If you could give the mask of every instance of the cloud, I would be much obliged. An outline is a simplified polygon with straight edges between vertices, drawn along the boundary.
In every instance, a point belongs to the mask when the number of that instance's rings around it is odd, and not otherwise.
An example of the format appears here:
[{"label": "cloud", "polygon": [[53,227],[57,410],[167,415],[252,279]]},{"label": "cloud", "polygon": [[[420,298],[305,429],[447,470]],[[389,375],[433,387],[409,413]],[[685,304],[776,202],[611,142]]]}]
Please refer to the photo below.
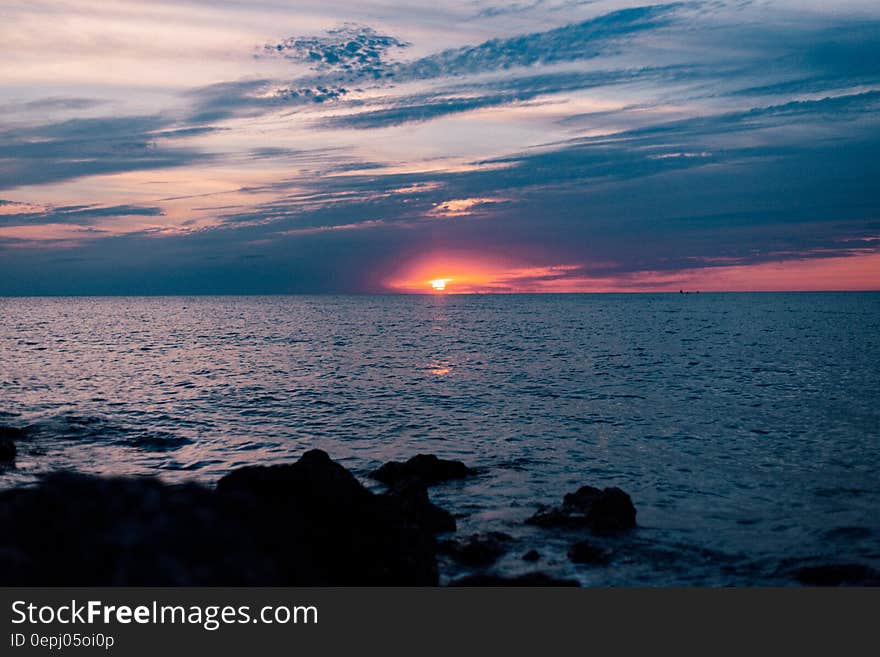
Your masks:
[{"label": "cloud", "polygon": [[23,128],[0,131],[0,189],[10,189],[22,186],[55,182],[100,174],[181,166],[205,159],[210,155],[192,149],[168,146],[157,139],[173,139],[176,135],[165,130],[173,125],[171,120],[158,116],[134,116],[117,118],[78,119]]},{"label": "cloud", "polygon": [[35,112],[73,111],[92,109],[107,104],[108,100],[90,98],[74,97],[49,97],[26,101],[12,101],[3,104],[0,108],[4,113],[13,114]]},{"label": "cloud", "polygon": [[430,210],[428,214],[435,217],[454,218],[471,216],[476,215],[485,210],[490,206],[500,203],[504,203],[507,199],[490,197],[480,197],[478,198],[450,199],[437,204]]},{"label": "cloud", "polygon": [[[78,105],[62,90],[40,90],[45,107],[76,113],[73,121],[30,120],[0,130],[0,188],[18,187],[13,201],[0,202],[0,226],[17,230],[0,235],[0,292],[329,292],[382,290],[395,266],[443,252],[468,253],[469,262],[499,261],[483,289],[658,289],[699,280],[699,271],[743,284],[746,269],[769,277],[780,262],[808,269],[848,258],[864,263],[880,248],[880,208],[873,185],[880,176],[880,63],[873,55],[880,43],[876,7],[857,13],[782,3],[693,2],[622,8],[623,2],[440,3],[410,9],[393,21],[360,15],[360,5],[344,12],[375,27],[354,25],[319,33],[331,21],[302,23],[311,35],[278,40],[251,59],[249,77],[216,81],[175,95],[167,105],[138,97],[136,116],[108,115],[120,105]],[[103,190],[89,175],[154,170]],[[37,227],[53,226],[53,248],[27,255],[21,247],[39,245]],[[158,234],[143,218],[162,214],[170,232]],[[482,15],[461,26],[451,19],[476,12]]]},{"label": "cloud", "polygon": [[381,78],[389,75],[391,71],[386,60],[389,50],[407,48],[410,44],[389,35],[380,34],[371,27],[351,24],[326,31],[323,36],[301,37],[291,37],[275,43],[266,44],[263,49],[264,54],[278,56],[308,65],[316,70],[347,74],[357,77]]},{"label": "cloud", "polygon": [[608,13],[592,19],[546,31],[508,38],[493,39],[472,47],[452,49],[411,62],[400,64],[394,74],[397,79],[428,79],[516,68],[592,59],[618,46],[628,37],[671,24],[676,10],[685,6],[684,2],[629,8]]},{"label": "cloud", "polygon": [[137,216],[161,216],[165,213],[161,208],[152,206],[119,205],[111,206],[89,205],[64,206],[56,207],[49,205],[0,200],[0,226],[31,226],[43,224],[66,224],[89,225],[102,219]]},{"label": "cloud", "polygon": [[220,83],[191,90],[184,95],[191,105],[182,120],[195,125],[212,124],[230,119],[256,117],[269,113],[298,106],[306,107],[340,99],[349,93],[349,89],[337,84],[323,84],[313,81],[309,84],[305,80],[298,84],[265,79],[246,79],[240,81]]},{"label": "cloud", "polygon": [[[283,104],[304,105],[341,100],[352,92],[350,85],[371,83],[384,85],[455,77],[593,59],[619,46],[629,37],[670,24],[683,2],[619,10],[575,24],[545,31],[486,41],[476,46],[451,49],[411,61],[392,62],[387,59],[388,50],[405,48],[411,45],[394,36],[382,34],[367,26],[350,25],[328,31],[321,37],[292,37],[263,46],[264,54],[308,64],[318,73],[286,83],[264,79],[224,83],[203,88],[197,92],[199,102],[189,119],[198,122],[209,122],[237,116],[253,116],[276,109]],[[622,70],[602,73],[566,73],[544,75],[543,88],[539,75],[495,84],[503,90],[492,94],[478,93],[486,84],[470,85],[470,97],[444,95],[436,90],[419,98],[393,100],[395,107],[326,120],[327,125],[363,128],[380,127],[517,102],[550,92],[556,93],[634,78],[633,71]],[[643,67],[643,75],[650,75],[649,67]],[[551,89],[553,81],[562,86]]]},{"label": "cloud", "polygon": [[334,116],[324,120],[322,125],[332,128],[374,129],[430,120],[480,109],[515,105],[546,96],[625,84],[684,80],[698,75],[691,67],[669,66],[605,71],[579,72],[569,71],[522,75],[474,84],[439,86],[430,92],[418,95],[377,99],[376,104],[386,103],[390,107]]}]

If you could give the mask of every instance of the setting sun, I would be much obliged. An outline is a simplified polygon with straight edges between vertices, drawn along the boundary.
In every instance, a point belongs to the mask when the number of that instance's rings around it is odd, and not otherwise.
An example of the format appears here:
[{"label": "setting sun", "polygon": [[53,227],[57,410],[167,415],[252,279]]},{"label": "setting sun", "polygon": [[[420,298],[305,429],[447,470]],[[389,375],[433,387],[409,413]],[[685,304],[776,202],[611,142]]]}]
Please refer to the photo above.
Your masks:
[{"label": "setting sun", "polygon": [[445,291],[447,284],[453,280],[449,278],[443,278],[441,279],[436,279],[429,281],[432,288],[436,291]]}]

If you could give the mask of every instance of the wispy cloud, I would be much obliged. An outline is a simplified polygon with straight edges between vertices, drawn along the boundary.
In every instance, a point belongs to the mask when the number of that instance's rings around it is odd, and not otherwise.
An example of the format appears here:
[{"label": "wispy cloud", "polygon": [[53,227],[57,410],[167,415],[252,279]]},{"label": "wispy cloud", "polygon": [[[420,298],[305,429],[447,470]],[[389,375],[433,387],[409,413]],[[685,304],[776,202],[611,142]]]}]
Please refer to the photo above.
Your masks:
[{"label": "wispy cloud", "polygon": [[0,200],[0,226],[36,226],[48,224],[66,224],[89,225],[95,222],[109,218],[119,218],[136,216],[149,217],[163,216],[164,212],[161,208],[129,205],[104,206],[96,205],[84,205],[55,207],[34,204]]},{"label": "wispy cloud", "polygon": [[160,140],[169,140],[181,135],[168,131],[172,122],[159,116],[142,116],[119,118],[77,119],[25,128],[10,129],[0,132],[0,190],[123,171],[154,169],[182,166],[207,158],[208,154],[192,149],[172,146]]}]

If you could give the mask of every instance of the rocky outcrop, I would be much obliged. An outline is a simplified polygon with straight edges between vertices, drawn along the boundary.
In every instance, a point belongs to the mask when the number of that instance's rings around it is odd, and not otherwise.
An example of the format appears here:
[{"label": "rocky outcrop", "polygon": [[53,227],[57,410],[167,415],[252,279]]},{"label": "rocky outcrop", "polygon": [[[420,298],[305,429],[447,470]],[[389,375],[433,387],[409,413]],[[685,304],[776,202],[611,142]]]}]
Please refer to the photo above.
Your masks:
[{"label": "rocky outcrop", "polygon": [[103,478],[71,474],[49,476],[36,487],[0,491],[0,584],[8,585],[436,585],[437,579],[435,532],[441,527],[450,527],[449,518],[438,520],[443,512],[429,502],[424,489],[375,495],[361,485],[353,475],[320,450],[312,450],[292,465],[242,467],[221,479],[215,490],[194,484],[170,485],[148,478]]},{"label": "rocky outcrop", "polygon": [[590,486],[583,486],[575,492],[565,495],[561,506],[542,507],[525,522],[544,527],[587,528],[596,533],[611,533],[629,530],[636,526],[636,510],[629,495],[619,488],[614,487],[601,489]]},{"label": "rocky outcrop", "polygon": [[374,479],[388,485],[393,485],[405,479],[412,478],[417,478],[421,480],[428,486],[450,480],[463,479],[475,473],[461,461],[441,459],[434,455],[417,455],[404,462],[393,461],[386,463],[368,475]]}]

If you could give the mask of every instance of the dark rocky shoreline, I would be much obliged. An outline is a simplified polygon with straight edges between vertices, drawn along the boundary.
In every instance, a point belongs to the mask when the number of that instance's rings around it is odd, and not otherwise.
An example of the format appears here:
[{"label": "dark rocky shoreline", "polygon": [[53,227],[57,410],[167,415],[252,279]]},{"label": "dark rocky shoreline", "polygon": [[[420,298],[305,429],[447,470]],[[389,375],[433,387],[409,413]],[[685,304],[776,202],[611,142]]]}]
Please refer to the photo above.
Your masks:
[{"label": "dark rocky shoreline", "polygon": [[[196,483],[168,484],[151,477],[111,478],[61,472],[43,478],[36,486],[0,491],[0,585],[59,586],[94,585],[241,586],[438,586],[438,554],[472,571],[449,586],[579,586],[575,580],[558,579],[539,571],[504,579],[491,570],[497,560],[517,548],[525,564],[542,559],[533,545],[518,545],[512,536],[495,531],[457,537],[455,516],[429,501],[428,487],[477,474],[462,463],[420,454],[405,462],[388,462],[369,476],[388,485],[386,492],[375,494],[321,450],[310,450],[293,464],[241,467],[221,478],[213,489]],[[559,506],[542,507],[524,522],[552,531],[559,529],[578,535],[567,556],[572,563],[590,566],[613,564],[614,554],[600,543],[603,536],[624,536],[636,527],[636,507],[622,489],[585,486],[565,496]],[[880,573],[861,564],[809,564],[788,570],[790,580],[806,585],[880,585]],[[16,442],[25,435],[20,429],[0,427],[0,468],[15,466]]]},{"label": "dark rocky shoreline", "polygon": [[[416,457],[421,471],[394,477],[386,493],[376,494],[364,487],[355,476],[320,450],[309,450],[294,464],[242,467],[221,478],[213,489],[197,484],[165,484],[154,478],[107,478],[71,473],[47,475],[37,486],[0,491],[0,582],[4,585],[74,585],[405,586],[438,586],[438,534],[456,531],[454,516],[430,502],[426,482],[437,483],[449,478],[443,473],[468,472],[462,464],[429,457]],[[542,574],[531,579],[515,580],[519,584],[553,585],[557,580]]]}]

